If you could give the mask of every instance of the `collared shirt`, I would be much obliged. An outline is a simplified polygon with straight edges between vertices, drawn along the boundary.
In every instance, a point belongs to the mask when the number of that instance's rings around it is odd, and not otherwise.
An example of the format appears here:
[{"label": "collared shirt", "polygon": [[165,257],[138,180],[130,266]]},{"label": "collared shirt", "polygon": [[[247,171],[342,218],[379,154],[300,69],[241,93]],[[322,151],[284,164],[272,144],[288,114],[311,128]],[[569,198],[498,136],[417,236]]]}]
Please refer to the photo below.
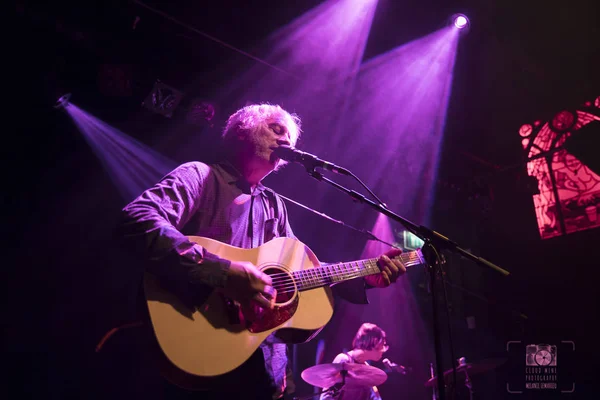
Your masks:
[{"label": "collared shirt", "polygon": [[[178,167],[124,208],[123,236],[131,239],[149,262],[147,268],[190,306],[202,304],[214,287],[222,287],[225,283],[229,262],[207,252],[199,245],[188,240],[187,236],[203,236],[241,248],[251,248],[259,246],[276,237],[294,237],[287,218],[287,211],[283,202],[274,192],[260,184],[251,190],[250,186],[229,162],[210,165],[198,162],[189,162]],[[270,336],[261,346],[264,362],[263,374],[278,398],[285,385],[287,357],[285,344],[278,343]],[[256,376],[257,356],[248,361],[252,366],[241,366]]]}]

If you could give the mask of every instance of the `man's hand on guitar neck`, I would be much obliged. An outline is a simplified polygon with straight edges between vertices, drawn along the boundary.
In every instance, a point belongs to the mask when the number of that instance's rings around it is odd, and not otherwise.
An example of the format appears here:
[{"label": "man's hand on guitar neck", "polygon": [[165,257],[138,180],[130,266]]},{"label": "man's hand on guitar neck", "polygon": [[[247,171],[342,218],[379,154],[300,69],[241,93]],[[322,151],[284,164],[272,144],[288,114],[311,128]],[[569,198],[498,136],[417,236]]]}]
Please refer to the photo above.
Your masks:
[{"label": "man's hand on guitar neck", "polygon": [[388,286],[392,283],[396,282],[399,276],[403,275],[406,271],[406,267],[399,260],[394,258],[402,253],[401,249],[392,248],[378,258],[377,264],[381,270],[381,273],[365,277],[365,281],[371,286],[379,288],[383,288]]},{"label": "man's hand on guitar neck", "polygon": [[226,282],[224,288],[224,294],[228,297],[239,302],[242,307],[250,306],[252,301],[254,301],[264,308],[269,309],[273,309],[275,302],[277,293],[273,286],[271,277],[257,269],[252,263],[241,261],[232,261],[227,274]]}]

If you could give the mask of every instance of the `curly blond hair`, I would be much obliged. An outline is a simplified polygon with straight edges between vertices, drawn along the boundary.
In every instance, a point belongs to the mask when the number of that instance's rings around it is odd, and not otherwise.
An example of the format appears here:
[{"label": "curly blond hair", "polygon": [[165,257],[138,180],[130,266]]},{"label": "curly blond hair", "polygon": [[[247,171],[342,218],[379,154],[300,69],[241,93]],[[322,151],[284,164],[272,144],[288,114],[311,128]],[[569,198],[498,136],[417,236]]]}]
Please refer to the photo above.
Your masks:
[{"label": "curly blond hair", "polygon": [[267,103],[256,104],[248,105],[240,109],[230,116],[227,121],[222,135],[224,140],[228,140],[233,135],[241,131],[250,133],[255,132],[258,128],[267,124],[267,120],[274,118],[282,118],[289,132],[291,145],[295,146],[301,134],[301,120],[296,114],[288,112],[278,105],[274,105]]}]

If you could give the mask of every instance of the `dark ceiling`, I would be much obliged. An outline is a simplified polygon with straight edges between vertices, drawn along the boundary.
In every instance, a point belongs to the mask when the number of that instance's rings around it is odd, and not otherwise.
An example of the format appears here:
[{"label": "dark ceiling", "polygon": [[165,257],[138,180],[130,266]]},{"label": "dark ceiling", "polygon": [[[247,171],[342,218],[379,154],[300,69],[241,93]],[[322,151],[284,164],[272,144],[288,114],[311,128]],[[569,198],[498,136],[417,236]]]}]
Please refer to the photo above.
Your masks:
[{"label": "dark ceiling", "polygon": [[[136,110],[156,79],[160,79],[184,90],[193,82],[201,81],[204,73],[211,73],[211,78],[194,90],[218,91],[218,84],[227,81],[228,76],[214,76],[222,62],[242,56],[226,46],[249,51],[270,33],[322,2],[315,0],[298,2],[221,0],[216,2],[105,1],[96,3],[65,1],[42,5],[20,0],[17,4],[17,35],[23,44],[18,51],[27,101],[34,95],[42,95],[40,105],[51,104],[64,92],[70,91],[106,113],[115,108],[113,117],[123,117]],[[600,87],[598,76],[598,7],[594,1],[543,1],[407,0],[403,1],[379,0],[364,58],[368,59],[439,29],[454,12],[463,12],[471,17],[472,25],[469,33],[462,38],[455,68],[455,78],[448,118],[448,128],[461,147],[495,164],[510,164],[520,158],[516,133],[520,124],[538,118],[545,118],[562,108],[595,98]],[[98,66],[105,63],[130,64],[133,87],[129,97],[117,98],[104,96],[97,83]]]}]

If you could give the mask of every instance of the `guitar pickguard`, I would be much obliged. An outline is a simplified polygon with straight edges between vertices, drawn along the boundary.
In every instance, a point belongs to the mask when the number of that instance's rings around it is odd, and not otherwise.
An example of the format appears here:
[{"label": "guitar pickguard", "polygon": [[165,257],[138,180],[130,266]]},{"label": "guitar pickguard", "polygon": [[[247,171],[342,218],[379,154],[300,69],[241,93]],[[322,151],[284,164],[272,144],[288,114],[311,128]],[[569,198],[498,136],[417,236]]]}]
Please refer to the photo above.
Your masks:
[{"label": "guitar pickguard", "polygon": [[262,272],[272,277],[274,287],[279,289],[276,298],[276,305],[273,310],[265,310],[257,305],[253,305],[249,313],[243,311],[242,313],[246,319],[247,328],[250,332],[255,333],[263,332],[281,325],[292,317],[295,313],[298,307],[299,299],[295,286],[288,270],[278,265],[273,264],[267,267],[262,266]]},{"label": "guitar pickguard", "polygon": [[251,321],[247,321],[247,328],[250,332],[255,333],[263,332],[281,325],[292,317],[298,308],[298,296],[294,301],[289,304],[282,307],[275,306],[274,310],[264,310],[257,306],[253,306],[258,309],[258,319]]}]

